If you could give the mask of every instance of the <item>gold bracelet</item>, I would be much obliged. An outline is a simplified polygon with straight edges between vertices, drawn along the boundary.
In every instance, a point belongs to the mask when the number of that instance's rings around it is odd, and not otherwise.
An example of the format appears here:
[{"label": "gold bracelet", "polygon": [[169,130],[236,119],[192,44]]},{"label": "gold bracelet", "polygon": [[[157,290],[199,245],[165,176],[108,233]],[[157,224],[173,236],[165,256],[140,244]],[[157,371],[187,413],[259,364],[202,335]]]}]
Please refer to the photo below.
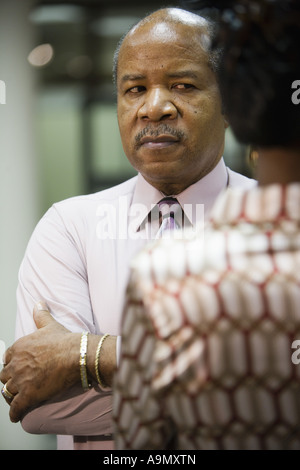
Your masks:
[{"label": "gold bracelet", "polygon": [[97,379],[98,382],[101,388],[107,388],[107,386],[102,380],[99,373],[99,359],[101,350],[103,343],[108,336],[109,336],[109,334],[105,334],[100,340],[98,344],[98,345],[95,358],[95,371]]},{"label": "gold bracelet", "polygon": [[88,333],[89,332],[82,332],[80,346],[80,360],[79,358],[80,373],[82,386],[84,391],[86,391],[91,388],[91,385],[88,380],[87,373],[87,366],[86,368],[87,360],[86,362],[87,356],[87,355]]}]

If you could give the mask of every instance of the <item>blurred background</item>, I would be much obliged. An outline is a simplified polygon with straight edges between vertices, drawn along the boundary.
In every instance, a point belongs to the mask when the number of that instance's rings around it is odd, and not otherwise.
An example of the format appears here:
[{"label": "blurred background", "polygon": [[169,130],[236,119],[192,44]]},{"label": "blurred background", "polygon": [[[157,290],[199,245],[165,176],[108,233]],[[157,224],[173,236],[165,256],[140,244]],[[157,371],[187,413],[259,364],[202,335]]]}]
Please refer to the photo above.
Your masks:
[{"label": "blurred background", "polygon": [[[15,298],[18,270],[29,238],[36,224],[45,211],[56,201],[81,194],[97,191],[124,181],[135,174],[124,154],[118,131],[116,115],[116,98],[112,81],[112,57],[119,39],[134,23],[151,11],[164,6],[177,6],[180,2],[167,2],[152,0],[98,0],[66,1],[0,0],[0,250],[0,361],[4,344],[7,348],[14,341],[16,302]],[[19,424],[11,424],[8,415],[8,407],[4,399],[0,397],[0,450],[56,449],[56,436],[36,436],[25,433]],[[245,156],[249,150],[237,144],[229,128],[226,137],[225,159],[231,168],[247,175],[253,174]]]}]

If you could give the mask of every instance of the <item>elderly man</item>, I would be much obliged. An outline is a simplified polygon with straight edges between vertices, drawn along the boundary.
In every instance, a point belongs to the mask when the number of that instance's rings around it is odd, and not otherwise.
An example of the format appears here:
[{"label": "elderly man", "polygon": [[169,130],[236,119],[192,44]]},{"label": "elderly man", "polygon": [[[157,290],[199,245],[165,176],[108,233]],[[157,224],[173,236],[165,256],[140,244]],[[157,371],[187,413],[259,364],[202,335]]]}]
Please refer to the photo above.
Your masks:
[{"label": "elderly man", "polygon": [[[22,421],[23,427],[30,432],[59,434],[59,448],[112,448],[111,405],[111,383],[117,360],[116,347],[120,342],[120,320],[123,308],[130,260],[157,233],[162,219],[158,205],[164,197],[172,197],[172,205],[180,208],[179,219],[193,228],[202,222],[203,212],[195,210],[197,204],[204,206],[204,217],[208,215],[217,195],[227,187],[251,188],[256,182],[232,171],[224,165],[223,157],[225,130],[228,124],[224,115],[215,73],[217,55],[210,55],[207,48],[211,31],[209,23],[197,15],[178,9],[162,9],[151,14],[132,28],[121,43],[116,56],[116,75],[119,126],[125,153],[138,173],[136,177],[114,188],[95,194],[75,198],[55,204],[39,223],[31,239],[21,267],[18,293],[17,337],[32,334],[19,340],[6,352],[5,365],[0,377],[4,385],[2,393],[9,404],[11,420],[17,421],[31,408]],[[32,313],[35,303],[42,298],[51,312],[51,317],[44,305],[38,304],[33,318]]]}]

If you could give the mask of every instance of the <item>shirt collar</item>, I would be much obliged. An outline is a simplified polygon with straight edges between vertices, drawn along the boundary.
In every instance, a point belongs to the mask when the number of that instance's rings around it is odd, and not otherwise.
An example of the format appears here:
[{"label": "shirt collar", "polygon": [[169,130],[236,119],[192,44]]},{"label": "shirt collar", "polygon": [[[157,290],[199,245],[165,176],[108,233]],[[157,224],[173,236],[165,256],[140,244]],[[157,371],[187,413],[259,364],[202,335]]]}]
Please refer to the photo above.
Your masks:
[{"label": "shirt collar", "polygon": [[[207,219],[210,210],[217,196],[228,184],[228,175],[224,160],[222,157],[213,170],[197,182],[187,188],[178,195],[170,195],[176,197],[190,222],[193,226],[203,218],[203,210],[205,219]],[[164,194],[155,188],[146,181],[141,174],[138,174],[137,182],[133,196],[129,212],[129,216],[134,222],[133,230],[137,231],[148,216],[149,213],[164,196]]]},{"label": "shirt collar", "polygon": [[132,227],[135,232],[138,231],[141,225],[148,216],[148,215],[155,205],[163,198],[163,194],[158,190],[147,182],[139,172],[137,179],[137,181],[133,196],[131,205],[129,211],[129,216],[132,220]]}]

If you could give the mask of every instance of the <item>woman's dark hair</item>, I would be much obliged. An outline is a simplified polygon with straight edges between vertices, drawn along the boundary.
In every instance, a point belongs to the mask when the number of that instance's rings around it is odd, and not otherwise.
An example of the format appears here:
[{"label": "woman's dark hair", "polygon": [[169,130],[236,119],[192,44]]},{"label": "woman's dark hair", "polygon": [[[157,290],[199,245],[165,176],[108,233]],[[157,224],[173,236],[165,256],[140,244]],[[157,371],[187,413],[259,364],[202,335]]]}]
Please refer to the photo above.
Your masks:
[{"label": "woman's dark hair", "polygon": [[240,142],[260,147],[283,146],[294,146],[300,144],[300,104],[293,98],[295,82],[300,81],[300,0],[294,0],[217,0],[205,1],[192,0],[184,2],[187,9],[213,15],[218,17],[218,24],[212,48],[223,48],[220,66],[217,72],[225,110],[234,133]]}]

